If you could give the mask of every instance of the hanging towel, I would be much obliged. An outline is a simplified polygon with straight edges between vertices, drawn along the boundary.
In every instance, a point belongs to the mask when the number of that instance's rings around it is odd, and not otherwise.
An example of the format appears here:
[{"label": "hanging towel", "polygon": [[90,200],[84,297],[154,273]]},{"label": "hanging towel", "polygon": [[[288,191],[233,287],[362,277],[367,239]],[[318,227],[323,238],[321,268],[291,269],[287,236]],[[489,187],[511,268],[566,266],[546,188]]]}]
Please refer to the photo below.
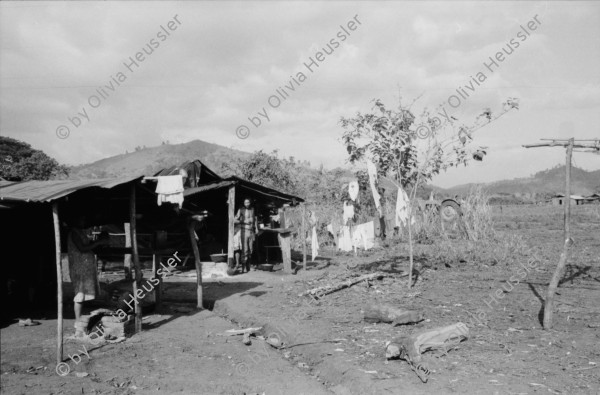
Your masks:
[{"label": "hanging towel", "polygon": [[157,198],[157,203],[160,207],[164,201],[165,202],[176,204],[181,208],[184,200],[183,193],[184,190],[183,185],[183,179],[182,175],[175,175],[171,176],[159,176],[156,188]]},{"label": "hanging towel", "polygon": [[348,226],[343,226],[340,230],[340,235],[338,239],[339,243],[338,248],[339,249],[346,252],[351,251],[352,251],[353,247],[353,244],[350,231],[350,227]]},{"label": "hanging towel", "polygon": [[374,247],[374,241],[375,237],[374,230],[374,225],[373,220],[353,227],[353,239],[355,247],[360,247],[366,250]]},{"label": "hanging towel", "polygon": [[319,245],[317,237],[317,233],[316,226],[313,226],[312,231],[312,241],[311,245],[312,249],[312,261],[314,261],[318,254]]},{"label": "hanging towel", "polygon": [[374,247],[374,241],[375,237],[374,230],[374,225],[373,221],[371,221],[363,224],[351,226],[343,226],[340,230],[339,242],[338,249],[346,252],[351,251],[355,248],[362,248],[366,250]]},{"label": "hanging towel", "polygon": [[369,159],[367,159],[367,170],[370,184],[373,196],[378,213],[380,218],[383,217],[383,213],[381,205],[381,197],[377,189],[377,169],[375,164]]},{"label": "hanging towel", "polygon": [[353,219],[355,214],[354,211],[354,206],[346,201],[344,202],[343,211],[343,225],[346,225],[348,221],[349,220]]},{"label": "hanging towel", "polygon": [[357,181],[355,180],[349,183],[348,189],[350,197],[353,200],[351,201],[356,201],[357,198],[359,193],[359,186]]}]

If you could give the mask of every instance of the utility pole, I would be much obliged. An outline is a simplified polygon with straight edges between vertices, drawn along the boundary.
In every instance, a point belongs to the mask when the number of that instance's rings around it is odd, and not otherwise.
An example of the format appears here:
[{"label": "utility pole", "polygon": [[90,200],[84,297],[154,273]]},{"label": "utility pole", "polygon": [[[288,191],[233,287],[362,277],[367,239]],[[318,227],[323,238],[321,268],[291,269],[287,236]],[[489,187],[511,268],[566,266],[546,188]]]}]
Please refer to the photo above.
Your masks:
[{"label": "utility pole", "polygon": [[552,325],[553,307],[555,293],[567,262],[569,249],[573,243],[570,233],[570,217],[571,185],[570,181],[571,171],[572,154],[574,148],[580,148],[591,149],[593,153],[600,151],[600,140],[577,140],[571,138],[567,140],[555,139],[542,139],[542,141],[549,141],[549,142],[526,145],[522,146],[526,148],[549,147],[556,147],[554,146],[566,147],[566,168],[565,187],[566,191],[565,195],[564,216],[564,242],[563,247],[558,264],[549,284],[544,307],[543,326],[546,330],[551,329]]}]

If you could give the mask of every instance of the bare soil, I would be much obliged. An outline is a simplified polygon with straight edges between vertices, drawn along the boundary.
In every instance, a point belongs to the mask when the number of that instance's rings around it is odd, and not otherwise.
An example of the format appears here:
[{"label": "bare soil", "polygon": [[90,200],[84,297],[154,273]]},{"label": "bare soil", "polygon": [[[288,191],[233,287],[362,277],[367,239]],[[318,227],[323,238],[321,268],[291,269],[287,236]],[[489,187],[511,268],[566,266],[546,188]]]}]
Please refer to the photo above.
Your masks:
[{"label": "bare soil", "polygon": [[[408,268],[406,243],[361,254],[357,257],[331,254],[295,276],[274,272],[253,272],[232,278],[206,281],[205,297],[208,310],[194,311],[195,279],[185,275],[167,278],[164,307],[144,320],[144,331],[122,343],[98,346],[86,344],[91,360],[84,355],[80,364],[69,362],[71,372],[62,378],[55,372],[56,320],[48,316],[39,326],[21,327],[13,324],[1,329],[1,392],[9,394],[61,394],[84,393],[110,394],[159,393],[230,394],[258,393],[275,394],[447,394],[454,393],[485,394],[600,394],[600,207],[575,206],[572,228],[575,245],[557,295],[553,330],[542,330],[541,321],[546,289],[562,247],[562,212],[560,207],[513,206],[496,215],[496,229],[516,234],[533,248],[513,263],[478,262],[466,258],[443,262],[436,259],[436,244],[419,246],[417,282],[410,290],[401,274]],[[423,356],[431,371],[428,383],[422,383],[406,362],[385,360],[385,343],[393,338],[463,321],[470,328],[469,338],[447,354],[427,353]],[[363,322],[361,309],[371,303],[384,303],[424,312],[425,320],[415,325],[370,324]],[[384,271],[396,277],[359,284],[323,297],[319,302],[298,295],[305,290],[374,271]],[[242,336],[219,337],[226,329],[263,325],[262,335],[280,338],[288,348],[278,350],[253,337],[251,346],[242,345]],[[527,271],[527,277],[511,287],[507,283],[536,253],[539,264]],[[67,354],[82,349],[81,343],[67,342]],[[66,334],[73,332],[73,320],[65,321]],[[87,377],[77,377],[76,372],[87,372]]]}]

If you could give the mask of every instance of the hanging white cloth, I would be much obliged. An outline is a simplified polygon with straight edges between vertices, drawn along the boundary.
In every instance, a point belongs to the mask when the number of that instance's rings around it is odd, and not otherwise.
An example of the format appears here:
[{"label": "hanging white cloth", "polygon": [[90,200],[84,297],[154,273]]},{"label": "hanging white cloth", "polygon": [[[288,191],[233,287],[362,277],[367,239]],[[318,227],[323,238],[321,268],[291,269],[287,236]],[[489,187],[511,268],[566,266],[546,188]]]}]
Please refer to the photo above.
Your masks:
[{"label": "hanging white cloth", "polygon": [[353,219],[355,214],[354,211],[354,205],[346,201],[344,202],[343,211],[343,225],[346,225],[348,221],[349,220]]},{"label": "hanging white cloth", "polygon": [[[396,226],[406,226],[408,219],[408,211],[410,202],[407,194],[402,188],[398,188],[397,204],[396,205],[395,220]],[[415,222],[414,216],[413,216],[410,224],[414,224]]]},{"label": "hanging white cloth", "polygon": [[353,200],[351,201],[356,201],[357,198],[359,193],[359,186],[357,181],[355,180],[349,183],[348,189],[350,197]]},{"label": "hanging white cloth", "polygon": [[353,248],[362,248],[366,250],[374,247],[375,234],[374,229],[374,222],[372,221],[366,223],[352,226],[343,226],[340,230],[340,234],[338,240],[339,243],[338,248],[343,251],[348,252],[353,250]]},{"label": "hanging white cloth", "polygon": [[339,242],[338,248],[343,251],[348,252],[348,251],[352,251],[353,247],[353,244],[350,231],[350,227],[348,226],[343,226],[340,230],[340,234],[338,238],[338,244]]},{"label": "hanging white cloth", "polygon": [[312,249],[312,259],[310,260],[314,261],[318,254],[319,245],[317,237],[317,231],[316,226],[313,226],[312,231],[312,241],[311,245]]},{"label": "hanging white cloth", "polygon": [[367,170],[369,178],[371,189],[377,210],[380,218],[383,217],[383,213],[381,205],[381,197],[377,189],[377,169],[375,164],[369,159],[367,159]]},{"label": "hanging white cloth", "polygon": [[370,221],[353,227],[353,239],[355,247],[360,247],[366,250],[374,247],[375,232],[374,229],[374,222]]},{"label": "hanging white cloth", "polygon": [[180,175],[173,175],[171,176],[161,176],[157,177],[158,180],[155,192],[157,193],[157,203],[160,207],[163,202],[178,204],[181,209],[184,200],[183,191],[184,191],[183,184],[183,177]]}]

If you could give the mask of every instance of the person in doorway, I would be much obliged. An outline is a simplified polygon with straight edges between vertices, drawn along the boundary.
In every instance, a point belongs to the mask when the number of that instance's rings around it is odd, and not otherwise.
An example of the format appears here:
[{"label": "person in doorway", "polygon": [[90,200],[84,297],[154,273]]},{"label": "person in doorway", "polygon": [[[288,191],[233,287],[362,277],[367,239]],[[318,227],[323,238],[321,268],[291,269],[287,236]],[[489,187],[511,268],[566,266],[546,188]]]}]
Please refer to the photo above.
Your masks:
[{"label": "person in doorway", "polygon": [[241,228],[242,256],[242,264],[246,271],[250,271],[250,263],[252,258],[253,250],[256,234],[258,230],[257,218],[250,199],[246,198],[244,201],[244,206],[237,211],[235,218],[235,223],[239,224]]},{"label": "person in doorway", "polygon": [[75,294],[74,301],[75,320],[79,321],[80,319],[84,302],[95,299],[99,291],[97,288],[97,269],[93,250],[99,246],[104,245],[108,245],[108,239],[102,239],[95,242],[91,242],[86,233],[85,226],[85,216],[79,216],[76,220],[68,235],[68,243],[69,271]]}]

